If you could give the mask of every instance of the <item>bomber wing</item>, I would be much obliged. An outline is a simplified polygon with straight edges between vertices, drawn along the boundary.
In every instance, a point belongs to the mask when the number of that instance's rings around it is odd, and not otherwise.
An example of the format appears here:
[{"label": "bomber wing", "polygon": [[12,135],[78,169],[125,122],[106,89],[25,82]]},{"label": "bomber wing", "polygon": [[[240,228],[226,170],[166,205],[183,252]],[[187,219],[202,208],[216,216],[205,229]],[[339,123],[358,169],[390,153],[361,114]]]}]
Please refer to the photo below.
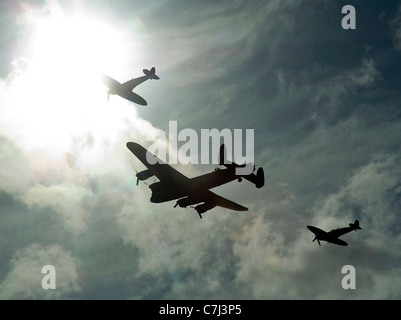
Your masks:
[{"label": "bomber wing", "polygon": [[207,200],[203,200],[208,204],[209,203],[214,205],[233,210],[238,211],[246,211],[249,209],[245,207],[225,198],[218,195],[210,191],[207,191],[206,194]]},{"label": "bomber wing", "polygon": [[[154,155],[146,150],[145,148],[138,144],[133,142],[127,142],[127,147],[148,169],[151,173],[155,175],[159,180],[164,182],[168,181],[172,183],[184,185],[185,184],[189,185],[190,179],[172,167],[165,163]],[[150,161],[149,163],[148,158]]]}]

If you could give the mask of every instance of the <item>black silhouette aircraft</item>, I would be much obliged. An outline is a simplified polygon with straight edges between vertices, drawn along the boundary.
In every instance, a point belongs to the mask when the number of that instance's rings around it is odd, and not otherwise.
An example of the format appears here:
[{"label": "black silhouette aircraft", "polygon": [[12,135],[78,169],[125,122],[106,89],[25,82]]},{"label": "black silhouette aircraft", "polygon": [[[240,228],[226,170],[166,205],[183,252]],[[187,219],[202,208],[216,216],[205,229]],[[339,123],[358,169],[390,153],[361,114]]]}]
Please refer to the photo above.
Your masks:
[{"label": "black silhouette aircraft", "polygon": [[343,235],[352,231],[362,229],[359,225],[359,221],[357,220],[356,219],[354,223],[349,223],[349,227],[334,229],[328,232],[313,226],[307,226],[308,229],[315,234],[315,237],[312,242],[316,240],[318,241],[319,245],[321,245],[320,240],[339,245],[343,246],[347,246],[348,244],[344,241],[338,238]]},{"label": "black silhouette aircraft", "polygon": [[[201,219],[203,213],[217,206],[237,211],[247,211],[248,208],[222,197],[208,190],[235,180],[242,181],[242,177],[255,184],[258,189],[264,186],[264,173],[263,168],[259,167],[255,175],[255,166],[250,174],[244,175],[236,175],[236,168],[246,166],[244,165],[238,165],[229,161],[225,157],[225,148],[223,144],[220,148],[220,155],[219,164],[225,166],[225,169],[215,169],[215,171],[193,178],[189,178],[179,172],[159,159],[139,144],[132,142],[127,142],[127,148],[148,168],[136,174],[137,182],[145,180],[155,175],[160,181],[155,182],[149,186],[152,192],[150,200],[153,203],[160,203],[178,199],[176,206],[185,207],[198,204],[195,208]],[[152,164],[147,161],[152,158]]]},{"label": "black silhouette aircraft", "polygon": [[137,94],[131,91],[138,85],[149,79],[156,79],[156,80],[160,79],[155,73],[155,67],[152,67],[151,70],[143,69],[144,76],[132,79],[124,83],[119,82],[107,75],[103,74],[102,77],[103,82],[109,89],[107,93],[108,95],[108,99],[109,101],[109,96],[115,94],[120,96],[128,100],[137,104],[147,106],[147,101]]}]

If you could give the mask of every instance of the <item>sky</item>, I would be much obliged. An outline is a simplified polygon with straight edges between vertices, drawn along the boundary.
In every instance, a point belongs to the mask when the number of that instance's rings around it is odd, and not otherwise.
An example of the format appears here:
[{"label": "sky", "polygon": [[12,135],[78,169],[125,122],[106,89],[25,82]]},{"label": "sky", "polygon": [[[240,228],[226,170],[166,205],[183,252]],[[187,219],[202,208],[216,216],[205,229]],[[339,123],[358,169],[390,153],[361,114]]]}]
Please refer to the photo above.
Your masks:
[{"label": "sky", "polygon": [[[401,111],[400,107],[401,27],[401,1],[343,0],[196,1],[191,0],[7,1],[0,4],[0,299],[246,299],[268,300],[285,299],[401,299],[401,294]],[[245,213],[217,207],[205,213],[201,221],[193,208],[173,208],[175,201],[159,204],[151,203],[149,185],[136,183],[135,171],[145,168],[125,146],[131,140],[148,147],[156,136],[168,132],[169,121],[177,121],[178,130],[190,128],[200,134],[201,129],[254,129],[254,157],[256,165],[264,168],[266,185],[258,190],[246,180],[214,188],[214,192],[249,208]],[[122,82],[142,75],[142,69],[153,67],[160,79],[147,81],[134,90],[149,102],[144,108],[116,96],[107,97],[107,90],[98,77],[103,72]],[[345,226],[357,219],[363,230],[343,235],[347,248],[324,242],[319,246],[306,226],[314,225],[327,231]],[[176,164],[175,168],[191,178],[215,169],[213,164]],[[56,290],[44,290],[41,285],[44,265],[53,265],[56,271]],[[356,29],[342,29],[344,5],[355,6]],[[341,285],[346,264],[355,267],[356,288],[346,290]]]}]

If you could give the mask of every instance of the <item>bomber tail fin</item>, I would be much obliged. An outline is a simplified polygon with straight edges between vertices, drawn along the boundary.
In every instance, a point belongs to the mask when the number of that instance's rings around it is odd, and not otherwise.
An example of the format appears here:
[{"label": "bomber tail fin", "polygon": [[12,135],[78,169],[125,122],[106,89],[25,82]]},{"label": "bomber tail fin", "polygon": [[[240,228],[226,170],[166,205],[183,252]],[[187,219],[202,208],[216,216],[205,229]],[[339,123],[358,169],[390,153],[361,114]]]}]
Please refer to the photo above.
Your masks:
[{"label": "bomber tail fin", "polygon": [[224,143],[220,146],[219,153],[219,165],[223,165],[228,168],[235,167],[233,168],[240,167],[244,167],[248,164],[239,165],[227,159],[227,149]]},{"label": "bomber tail fin", "polygon": [[226,148],[224,144],[223,143],[220,147],[219,154],[219,165],[223,165],[227,167],[228,167],[233,164],[232,162],[227,159],[227,152]]},{"label": "bomber tail fin", "polygon": [[254,172],[256,168],[257,167],[253,164],[248,163],[248,164],[239,165],[235,163],[228,160],[227,157],[227,152],[226,148],[224,144],[223,143],[220,147],[219,156],[219,165],[223,165],[228,168],[234,167],[235,168],[244,168],[248,166],[253,166],[249,168],[251,170],[244,170],[249,172],[245,174],[239,174],[239,176],[244,178],[250,182],[255,184],[256,188],[260,188],[264,186],[265,182],[264,171],[262,167],[259,167],[255,174]]}]

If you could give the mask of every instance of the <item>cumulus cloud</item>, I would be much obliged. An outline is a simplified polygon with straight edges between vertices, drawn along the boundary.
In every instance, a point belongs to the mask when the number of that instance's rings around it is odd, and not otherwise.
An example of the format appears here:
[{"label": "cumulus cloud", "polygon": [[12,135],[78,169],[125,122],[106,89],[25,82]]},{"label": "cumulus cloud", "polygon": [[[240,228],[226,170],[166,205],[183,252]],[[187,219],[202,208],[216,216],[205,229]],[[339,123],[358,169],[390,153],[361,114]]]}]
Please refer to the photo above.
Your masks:
[{"label": "cumulus cloud", "polygon": [[[12,74],[0,84],[0,196],[2,200],[1,258],[8,262],[8,270],[2,269],[0,295],[4,299],[100,298],[171,299],[378,298],[399,298],[399,218],[400,180],[398,146],[400,127],[395,119],[389,126],[377,121],[375,105],[365,98],[365,104],[359,102],[360,93],[375,93],[384,77],[382,61],[372,50],[357,57],[358,65],[338,70],[310,57],[311,63],[299,69],[290,64],[296,54],[290,49],[287,56],[281,51],[283,39],[290,41],[302,34],[298,8],[301,2],[288,1],[250,2],[235,1],[204,6],[197,3],[168,7],[153,3],[136,14],[142,18],[141,37],[153,52],[147,57],[165,72],[160,81],[143,89],[156,105],[141,110],[115,96],[106,102],[105,88],[97,84],[86,92],[88,83],[97,83],[87,66],[94,66],[86,53],[77,80],[77,69],[70,64],[57,68],[59,61],[68,61],[50,53],[63,53],[62,47],[52,47],[40,60],[30,56],[15,60]],[[146,136],[155,137],[161,131],[139,115],[149,116],[167,129],[169,119],[184,119],[200,129],[213,125],[223,128],[238,125],[255,127],[255,161],[265,169],[267,185],[257,191],[245,181],[224,186],[213,191],[250,208],[248,212],[235,212],[220,208],[213,209],[200,220],[193,209],[173,208],[174,201],[163,204],[149,203],[150,191],[144,183],[135,186],[135,171],[144,168],[125,147],[126,141],[135,141],[147,146]],[[348,224],[358,218],[363,230],[343,236],[350,246],[344,248],[324,243],[318,247],[306,225],[312,224],[327,230]],[[53,263],[57,272],[57,291],[46,292],[40,287],[41,266]],[[341,267],[347,264],[355,265],[357,272],[357,291],[344,291],[341,286]],[[178,169],[192,177],[205,167],[182,166]],[[127,69],[117,68],[116,75],[143,68],[131,63]],[[35,10],[35,19],[45,14],[52,18],[51,1],[47,11]],[[364,117],[368,108],[373,110],[369,124]],[[114,64],[127,66],[127,62],[115,59]],[[386,112],[387,101],[383,101],[382,115]],[[301,12],[310,12],[306,3]],[[296,24],[296,34],[288,34]],[[305,63],[301,57],[296,64]],[[237,76],[231,81],[229,73]]]},{"label": "cumulus cloud", "polygon": [[68,184],[53,185],[48,187],[38,184],[28,190],[21,198],[22,202],[26,204],[29,207],[48,208],[53,210],[60,215],[64,223],[65,227],[75,233],[83,232],[86,228],[86,223],[94,198],[94,196],[92,192],[85,187]]},{"label": "cumulus cloud", "polygon": [[[25,36],[31,40],[25,42],[24,57],[15,58],[13,68],[7,77],[0,82],[0,152],[0,190],[4,191],[23,203],[30,209],[51,210],[60,216],[67,228],[74,233],[80,233],[84,231],[95,198],[90,182],[112,169],[118,173],[126,169],[126,152],[125,143],[132,139],[143,142],[147,133],[156,130],[149,121],[141,119],[133,105],[117,97],[112,106],[106,102],[106,91],[97,75],[101,71],[96,68],[100,62],[107,63],[108,56],[101,61],[93,62],[100,52],[92,52],[93,56],[87,55],[87,50],[83,46],[93,46],[93,42],[88,43],[82,40],[94,26],[104,27],[96,23],[95,19],[86,19],[85,24],[77,17],[68,17],[57,2],[49,2],[42,11],[33,6],[24,6],[18,20],[19,24],[32,27]],[[105,27],[102,32],[107,36],[115,32]],[[72,51],[74,46],[79,45],[81,54]],[[69,47],[67,51],[62,47],[66,41]],[[54,29],[48,27],[50,22]]]},{"label": "cumulus cloud", "polygon": [[[79,277],[77,269],[77,261],[70,253],[66,251],[59,245],[42,246],[38,244],[33,244],[25,248],[18,250],[13,256],[9,263],[9,271],[0,284],[0,299],[59,299],[74,298],[81,290],[79,283]],[[42,286],[42,280],[45,275],[41,273],[42,268],[47,265],[53,265],[56,271],[56,289],[43,290]]]},{"label": "cumulus cloud", "polygon": [[399,237],[399,219],[397,215],[392,214],[394,209],[399,207],[399,201],[401,189],[400,183],[401,173],[399,169],[400,160],[398,156],[379,155],[374,156],[373,161],[358,169],[348,182],[339,192],[328,197],[317,212],[316,221],[325,224],[331,222],[331,224],[340,217],[347,217],[350,221],[354,218],[359,219],[364,222],[368,230],[374,230],[372,244],[384,241],[383,245],[385,248],[386,238],[392,233],[394,237]]},{"label": "cumulus cloud", "polygon": [[[396,226],[400,225],[399,216],[392,214],[395,207],[399,209],[400,179],[400,157],[388,157],[379,154],[369,163],[359,168],[339,191],[329,195],[321,202],[315,204],[312,218],[309,224],[315,225],[327,231],[347,225],[358,218],[363,230],[343,236],[349,244],[346,250],[323,242],[321,248],[311,242],[313,236],[305,227],[302,231],[298,229],[285,230],[276,227],[266,216],[260,215],[248,227],[244,227],[244,237],[234,244],[234,254],[238,257],[236,279],[241,285],[249,287],[253,298],[259,299],[286,298],[292,299],[300,297],[306,298],[339,299],[357,298],[364,299],[395,299],[399,297],[398,287],[401,282],[397,280],[399,271],[394,268],[399,258],[399,244],[400,230]],[[356,268],[357,278],[357,289],[352,293],[341,288],[342,266],[350,264]],[[298,236],[291,242],[286,242],[282,232],[293,232]]]},{"label": "cumulus cloud", "polygon": [[[84,46],[93,44],[81,43],[80,50],[83,54],[68,55],[55,41],[62,38],[52,35],[52,28],[44,28],[46,23],[57,21],[56,28],[66,36],[62,41],[72,42],[82,40],[82,35],[74,38],[75,20],[65,15],[58,3],[49,2],[44,11],[28,6],[24,10],[17,23],[27,26],[24,36],[31,39],[25,42],[24,57],[14,59],[13,68],[6,79],[0,80],[0,194],[7,205],[3,207],[4,221],[0,236],[3,240],[2,260],[11,259],[9,265],[10,270],[4,277],[1,297],[5,299],[46,298],[67,298],[79,291],[76,260],[60,246],[54,244],[60,241],[68,244],[72,238],[84,237],[93,232],[93,214],[103,204],[116,204],[111,210],[118,209],[118,205],[112,201],[128,191],[134,182],[134,171],[130,164],[129,152],[125,146],[130,139],[144,144],[147,132],[157,130],[151,123],[141,118],[133,105],[117,97],[109,104],[106,100],[106,92],[97,76],[94,60],[100,55],[88,56]],[[57,291],[44,293],[40,285],[42,265],[53,264],[59,274]],[[22,228],[19,222],[24,226],[31,223],[33,229],[18,235],[18,241],[6,238],[10,231]],[[97,22],[85,20],[85,27],[92,26]],[[39,237],[41,245],[28,246],[29,243],[36,242]],[[33,275],[38,267],[38,277]],[[106,193],[111,199],[103,199]],[[41,236],[39,229],[44,228]]]},{"label": "cumulus cloud", "polygon": [[30,180],[29,180],[31,165],[29,157],[10,139],[6,136],[0,135],[0,190],[2,190],[12,194],[18,194],[23,192],[30,186]]},{"label": "cumulus cloud", "polygon": [[[203,267],[202,265],[207,254],[207,249],[213,242],[208,231],[208,237],[205,236],[205,232],[212,222],[208,221],[204,224],[197,226],[193,223],[197,213],[188,210],[174,211],[170,208],[164,212],[158,210],[154,212],[147,202],[147,196],[136,193],[132,200],[128,202],[117,216],[120,228],[123,232],[123,237],[127,243],[134,245],[140,249],[141,255],[139,262],[139,271],[142,273],[150,273],[155,275],[167,268],[179,267],[181,271],[186,270],[190,270],[199,272]],[[182,241],[186,237],[191,238],[191,241]]]}]

